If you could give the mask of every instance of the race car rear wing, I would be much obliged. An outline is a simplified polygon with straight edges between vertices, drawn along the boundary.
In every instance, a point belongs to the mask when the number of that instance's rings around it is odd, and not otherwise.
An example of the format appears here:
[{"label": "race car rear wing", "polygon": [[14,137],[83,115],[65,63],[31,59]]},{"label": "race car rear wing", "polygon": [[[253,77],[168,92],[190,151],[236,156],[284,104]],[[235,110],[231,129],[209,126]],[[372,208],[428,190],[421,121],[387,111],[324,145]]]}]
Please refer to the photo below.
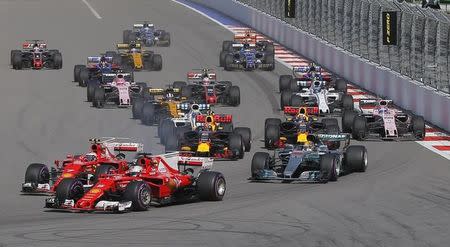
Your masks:
[{"label": "race car rear wing", "polygon": [[210,108],[210,104],[204,104],[186,103],[180,103],[176,105],[178,110],[186,111],[195,110],[202,111],[209,110]]},{"label": "race car rear wing", "polygon": [[[232,115],[230,114],[214,114],[212,118],[213,118],[212,120],[216,123],[232,123]],[[196,118],[196,122],[199,123],[204,123],[208,121],[210,121],[210,119],[207,119],[211,117],[210,115],[197,115]]]},{"label": "race car rear wing", "polygon": [[[89,56],[87,59],[87,64],[91,64],[93,63],[97,64],[101,61],[101,57],[99,56]],[[112,63],[113,59],[113,57],[105,57],[107,63]]]},{"label": "race car rear wing", "polygon": [[27,40],[22,44],[22,48],[25,50],[32,50],[35,44],[37,44],[39,48],[40,49],[42,50],[47,48],[47,45],[44,41],[40,40]]},{"label": "race car rear wing", "polygon": [[100,144],[105,146],[111,153],[116,152],[114,153],[121,152],[136,152],[138,153],[143,152],[143,144],[141,143],[133,142],[129,142],[132,140],[130,138],[110,137],[100,137],[102,138],[97,138],[89,139],[89,141],[93,144]]},{"label": "race car rear wing", "polygon": [[344,141],[345,143],[345,147],[346,147],[350,144],[351,136],[350,134],[346,133],[342,133],[340,134],[311,134],[307,136],[308,141],[310,141],[317,142],[318,140],[324,142],[331,142]]},{"label": "race car rear wing", "polygon": [[[151,95],[163,95],[167,93],[168,91],[168,89],[160,88],[149,88],[148,91]],[[181,89],[177,88],[171,88],[172,92],[172,93],[177,94],[181,93]]]},{"label": "race car rear wing", "polygon": [[139,43],[132,44],[118,43],[116,46],[119,51],[131,50],[129,49],[134,48],[140,50],[141,48],[141,44]]},{"label": "race car rear wing", "polygon": [[[238,43],[237,45],[236,43],[231,45],[233,46],[231,47],[236,48],[240,48],[244,47],[244,44]],[[249,47],[255,48],[253,47],[256,47],[256,44],[251,44],[250,42]]]},{"label": "race car rear wing", "polygon": [[237,34],[234,36],[234,40],[238,42],[242,42],[244,41],[250,43],[256,43],[257,41],[257,34],[252,32],[248,32],[244,34]]},{"label": "race car rear wing", "polygon": [[319,107],[309,107],[303,106],[301,107],[285,106],[283,112],[287,115],[295,116],[296,115],[300,112],[301,109],[304,109],[308,115],[315,115],[319,114]]},{"label": "race car rear wing", "polygon": [[[202,73],[188,72],[187,75],[187,79],[190,80],[199,80],[203,79],[204,74]],[[216,80],[216,73],[208,73],[208,78],[211,80]]]},{"label": "race car rear wing", "polygon": [[146,27],[150,27],[150,28],[154,27],[154,24],[150,23],[135,23],[134,25],[133,23],[133,28],[138,29],[140,29]]}]

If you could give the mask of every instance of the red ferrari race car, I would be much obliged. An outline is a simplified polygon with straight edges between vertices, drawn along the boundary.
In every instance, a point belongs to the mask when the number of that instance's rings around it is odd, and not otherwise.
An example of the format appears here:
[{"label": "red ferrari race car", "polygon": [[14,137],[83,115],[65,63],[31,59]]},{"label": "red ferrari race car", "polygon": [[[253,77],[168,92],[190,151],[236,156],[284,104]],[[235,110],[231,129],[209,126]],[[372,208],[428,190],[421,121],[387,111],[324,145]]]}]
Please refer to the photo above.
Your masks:
[{"label": "red ferrari race car", "polygon": [[90,152],[83,155],[68,155],[63,161],[55,160],[55,167],[48,168],[45,164],[35,163],[30,164],[27,169],[25,175],[25,181],[22,185],[22,193],[27,194],[53,194],[63,179],[68,178],[76,178],[86,187],[91,187],[100,174],[104,173],[113,168],[123,171],[128,168],[128,163],[123,152],[133,152],[140,153],[143,149],[143,144],[129,142],[129,139],[123,138],[101,138],[99,139],[90,139],[91,145]]},{"label": "red ferrari race car", "polygon": [[44,41],[40,40],[26,40],[22,45],[22,50],[11,50],[11,64],[13,69],[18,70],[29,68],[37,70],[44,69],[62,69],[62,54],[57,50],[47,50],[47,45]]},{"label": "red ferrari race car", "polygon": [[86,192],[83,186],[83,182],[77,178],[64,178],[56,190],[56,195],[46,199],[45,208],[75,211],[104,211],[121,212],[130,210],[137,211],[147,210],[153,204],[164,205],[199,200],[218,201],[222,200],[226,190],[226,182],[224,177],[220,172],[211,171],[213,160],[208,158],[190,157],[186,156],[182,153],[177,152],[163,155],[141,155],[134,164],[130,165],[129,169],[123,174],[112,169],[109,174],[102,174],[96,184]]},{"label": "red ferrari race car", "polygon": [[237,86],[233,86],[231,81],[216,81],[216,73],[209,73],[212,71],[209,69],[202,69],[201,73],[195,72],[187,72],[187,79],[189,83],[182,81],[175,81],[172,87],[181,89],[181,96],[198,103],[215,104],[219,104],[231,106],[238,106],[240,103],[240,88]]}]

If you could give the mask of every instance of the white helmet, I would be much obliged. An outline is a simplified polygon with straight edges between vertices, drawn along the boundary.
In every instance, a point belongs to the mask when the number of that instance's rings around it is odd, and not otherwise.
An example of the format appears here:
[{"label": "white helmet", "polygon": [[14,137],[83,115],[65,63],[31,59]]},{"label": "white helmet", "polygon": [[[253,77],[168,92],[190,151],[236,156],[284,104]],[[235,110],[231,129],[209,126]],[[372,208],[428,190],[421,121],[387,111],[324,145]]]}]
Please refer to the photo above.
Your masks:
[{"label": "white helmet", "polygon": [[138,175],[142,172],[143,168],[139,165],[133,165],[135,166],[131,166],[128,171],[128,172],[131,176],[135,176]]}]

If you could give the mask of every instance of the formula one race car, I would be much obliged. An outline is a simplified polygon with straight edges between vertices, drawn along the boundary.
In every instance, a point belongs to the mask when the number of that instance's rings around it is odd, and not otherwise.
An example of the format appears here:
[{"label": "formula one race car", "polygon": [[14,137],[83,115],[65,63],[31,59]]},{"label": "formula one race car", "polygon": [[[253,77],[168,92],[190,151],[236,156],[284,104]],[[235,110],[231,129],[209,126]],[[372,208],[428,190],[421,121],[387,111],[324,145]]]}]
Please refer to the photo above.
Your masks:
[{"label": "formula one race car", "polygon": [[232,106],[238,106],[240,103],[240,88],[237,86],[233,86],[231,81],[216,81],[216,73],[209,73],[213,70],[207,69],[202,69],[201,73],[195,72],[187,72],[187,79],[189,84],[185,82],[181,81],[177,81],[173,83],[173,88],[181,88],[181,95],[186,98],[199,103],[216,104],[222,104]]},{"label": "formula one race car", "polygon": [[90,152],[82,155],[67,155],[67,158],[61,161],[57,160],[55,162],[56,167],[49,169],[45,164],[33,163],[28,166],[25,175],[25,181],[22,185],[22,192],[28,194],[52,194],[64,178],[75,178],[79,180],[84,187],[90,187],[98,178],[100,174],[104,173],[113,168],[121,170],[125,169],[127,165],[124,152],[142,152],[144,144],[129,142],[129,139],[121,138],[99,138],[90,140],[91,143]]},{"label": "formula one race car", "polygon": [[153,23],[146,22],[142,23],[138,23],[133,25],[133,30],[123,30],[123,43],[129,43],[135,41],[140,44],[147,47],[154,46],[163,46],[167,47],[170,46],[170,33],[163,30],[156,30]]},{"label": "formula one race car", "polygon": [[342,117],[342,127],[344,132],[351,133],[354,139],[361,140],[373,139],[394,140],[423,140],[425,136],[425,124],[423,116],[411,116],[399,110],[394,109],[390,106],[393,102],[390,100],[376,99],[366,99],[364,100],[360,100],[358,110],[345,110]]},{"label": "formula one race car", "polygon": [[327,82],[320,80],[316,77],[312,82],[310,88],[303,88],[301,92],[282,91],[280,104],[282,110],[286,106],[303,106],[312,107],[316,110],[309,114],[316,114],[320,115],[325,114],[331,114],[337,112],[341,112],[345,109],[353,109],[353,97],[349,95],[343,90],[344,86],[340,84],[345,84],[345,91],[346,89],[346,82],[340,80],[336,81],[336,88],[326,87]]},{"label": "formula one race car", "polygon": [[88,190],[83,190],[82,181],[75,178],[64,178],[58,187],[55,196],[46,199],[45,208],[84,212],[89,211],[108,211],[112,212],[137,211],[145,211],[153,204],[164,205],[194,201],[198,199],[206,201],[222,201],[226,191],[226,182],[224,176],[219,172],[211,171],[213,160],[208,158],[188,157],[179,152],[162,155],[143,155],[137,159],[136,163],[131,165],[124,174],[111,169],[109,174],[102,175],[94,186]]},{"label": "formula one race car", "polygon": [[160,138],[160,143],[165,144],[166,137],[173,133],[182,133],[193,130],[202,125],[204,123],[197,122],[197,115],[207,114],[210,110],[210,104],[200,104],[189,102],[185,102],[183,103],[179,103],[176,105],[177,109],[177,117],[166,118],[161,120],[160,124],[158,126],[158,135]]},{"label": "formula one race car", "polygon": [[143,82],[138,83],[129,81],[126,77],[131,77],[129,73],[120,73],[116,74],[103,74],[104,77],[108,76],[113,77],[113,81],[103,84],[99,84],[89,83],[87,93],[88,101],[91,100],[94,107],[101,108],[105,107],[105,103],[113,103],[119,107],[128,107],[132,106],[132,101],[139,97],[143,95],[144,91],[147,87],[147,84]]},{"label": "formula one race car", "polygon": [[[340,130],[337,119],[333,118],[323,118],[320,123],[317,119],[309,116],[307,108],[303,107],[285,107],[284,113],[288,116],[284,122],[277,118],[269,118],[265,120],[264,144],[267,149],[281,148],[289,144],[298,144],[305,143],[308,134],[316,134],[320,133],[325,134],[340,134]],[[331,142],[327,144],[329,149],[336,149],[340,147],[340,142]]]},{"label": "formula one race car", "polygon": [[216,159],[224,159],[229,160],[242,159],[244,156],[244,152],[250,151],[251,147],[251,129],[243,127],[233,128],[231,115],[217,114],[213,115],[197,115],[196,120],[199,123],[203,123],[203,126],[199,127],[195,130],[185,132],[178,136],[174,134],[168,136],[166,140],[165,147],[166,152],[171,152],[175,150],[189,151],[197,156],[208,157],[212,157]]},{"label": "formula one race car", "polygon": [[128,44],[117,44],[117,48],[120,56],[119,63],[124,69],[137,70],[156,71],[160,71],[162,68],[162,58],[160,54],[156,54],[151,51],[145,51],[141,48],[141,44],[133,41]]},{"label": "formula one race car", "polygon": [[[326,81],[327,83],[326,87],[334,87],[330,74],[326,72],[319,66],[312,62],[309,66],[294,66],[292,70],[293,75],[281,75],[279,79],[279,88],[280,92],[289,90],[295,92],[300,91],[304,88],[309,88],[314,78],[317,76],[321,77],[320,81]],[[342,91],[346,91],[346,87],[344,88],[336,88],[337,90]],[[346,86],[346,84],[338,83],[339,86]]]},{"label": "formula one race car", "polygon": [[184,103],[185,99],[181,97],[179,89],[170,87],[168,88],[148,88],[144,89],[143,95],[135,99],[132,106],[132,113],[134,119],[140,119],[142,124],[146,125],[150,125],[159,124],[163,119],[177,117],[181,116],[183,110],[177,107],[179,103]]},{"label": "formula one race car", "polygon": [[[269,153],[261,152],[256,152],[253,157],[251,167],[251,181],[280,181],[288,183],[294,181],[315,182],[326,183],[329,181],[337,181],[339,176],[351,172],[364,172],[367,168],[368,163],[366,147],[353,145],[349,146],[350,142],[350,135],[346,134],[317,134],[317,135],[307,135],[307,142],[302,145],[288,145],[283,148],[276,151],[272,157]],[[327,146],[324,142],[331,142],[341,141],[345,141],[345,145],[342,150],[329,150]]]},{"label": "formula one race car", "polygon": [[44,69],[61,69],[63,64],[62,55],[59,50],[47,50],[47,45],[44,41],[40,40],[26,40],[22,45],[22,50],[11,50],[11,64],[14,70],[18,70],[25,69],[29,68],[37,70]]},{"label": "formula one race car", "polygon": [[121,69],[119,64],[120,62],[120,57],[115,52],[109,51],[99,56],[91,56],[87,58],[87,65],[81,65],[79,64],[74,66],[74,81],[78,83],[80,87],[86,87],[90,81],[94,80],[101,82],[103,72],[104,73],[113,73]]}]

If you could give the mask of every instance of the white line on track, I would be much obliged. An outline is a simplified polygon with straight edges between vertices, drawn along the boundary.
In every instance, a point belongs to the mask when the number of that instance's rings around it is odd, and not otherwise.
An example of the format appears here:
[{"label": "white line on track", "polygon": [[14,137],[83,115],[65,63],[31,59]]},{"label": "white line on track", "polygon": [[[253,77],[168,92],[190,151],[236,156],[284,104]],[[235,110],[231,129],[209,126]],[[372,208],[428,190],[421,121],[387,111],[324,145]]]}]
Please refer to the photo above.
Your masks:
[{"label": "white line on track", "polygon": [[102,18],[99,14],[90,4],[87,0],[81,0],[90,10],[97,19],[102,19]]}]

